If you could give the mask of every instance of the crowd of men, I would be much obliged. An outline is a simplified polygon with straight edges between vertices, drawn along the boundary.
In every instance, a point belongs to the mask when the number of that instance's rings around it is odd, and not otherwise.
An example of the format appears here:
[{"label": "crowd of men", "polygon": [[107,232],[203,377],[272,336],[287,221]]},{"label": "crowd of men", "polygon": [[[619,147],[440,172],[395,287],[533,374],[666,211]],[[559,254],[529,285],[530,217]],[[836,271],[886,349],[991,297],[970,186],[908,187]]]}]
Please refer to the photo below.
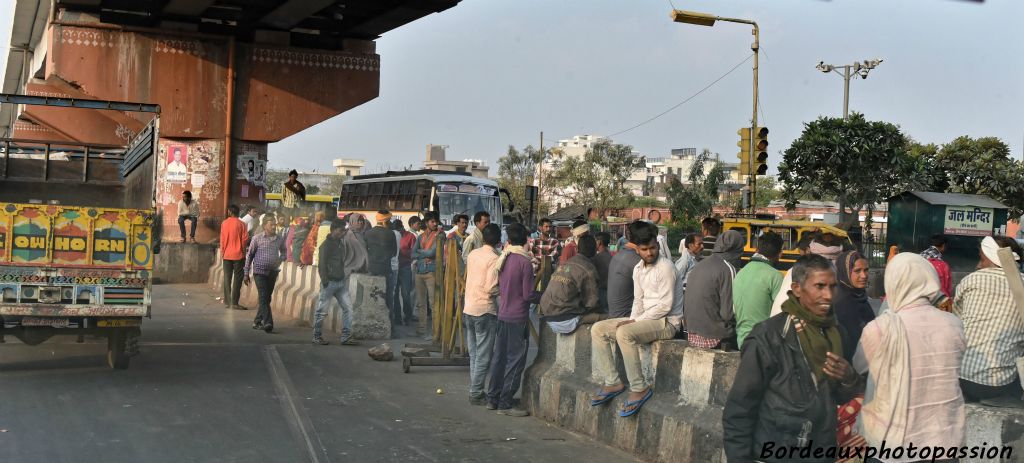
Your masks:
[{"label": "crowd of men", "polygon": [[[312,217],[287,217],[280,228],[273,213],[261,217],[233,206],[220,231],[225,272],[224,303],[237,309],[240,284],[255,280],[260,306],[252,328],[273,331],[271,296],[281,262],[317,266],[322,286],[313,326],[313,344],[326,345],[321,326],[332,298],[341,306],[343,345],[358,344],[351,336],[352,305],[347,282],[353,272],[384,276],[392,325],[415,325],[417,335],[428,335],[437,266],[458,265],[465,279],[463,325],[470,362],[469,401],[508,416],[527,416],[515,399],[526,364],[532,316],[557,334],[570,334],[586,325],[591,332],[595,378],[600,381],[590,405],[601,406],[626,393],[616,414],[624,418],[638,413],[655,391],[642,372],[640,347],[661,340],[684,339],[694,348],[740,351],[740,365],[723,414],[724,445],[730,461],[788,461],[792,455],[764,454],[767,448],[812,448],[823,452],[807,461],[846,461],[840,451],[871,445],[961,446],[964,442],[965,400],[999,404],[1020,400],[1022,390],[1016,362],[1024,355],[1024,288],[1020,274],[1021,247],[1007,237],[987,237],[980,243],[978,268],[954,288],[943,255],[949,242],[940,234],[921,254],[906,252],[891,256],[884,273],[885,298],[877,310],[867,296],[868,259],[843,238],[826,233],[804,232],[797,246],[800,256],[787,273],[776,270],[784,249],[783,237],[769,230],[750,239],[711,218],[702,221],[702,231],[684,236],[674,260],[656,224],[635,220],[614,248],[610,233],[592,231],[585,221],[577,221],[564,241],[556,236],[550,220],[542,219],[532,235],[522,224],[492,225],[488,212],[453,216],[451,231],[443,231],[435,214],[402,222],[383,209],[370,222],[361,214],[348,214],[343,221],[332,207]],[[625,379],[615,366],[619,355],[625,367]],[[440,252],[454,245],[454,255]],[[757,250],[743,257],[747,245]]]}]

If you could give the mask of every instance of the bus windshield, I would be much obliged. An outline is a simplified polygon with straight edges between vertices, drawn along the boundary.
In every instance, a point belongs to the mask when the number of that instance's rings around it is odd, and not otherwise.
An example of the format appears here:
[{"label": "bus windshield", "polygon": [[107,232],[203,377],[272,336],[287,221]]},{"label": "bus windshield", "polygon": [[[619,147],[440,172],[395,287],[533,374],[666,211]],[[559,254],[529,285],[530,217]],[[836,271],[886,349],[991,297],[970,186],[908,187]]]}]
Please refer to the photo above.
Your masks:
[{"label": "bus windshield", "polygon": [[454,216],[458,214],[465,214],[469,216],[471,225],[473,215],[479,211],[487,211],[490,215],[491,222],[496,223],[502,223],[501,211],[499,198],[496,196],[451,192],[437,192],[439,211],[439,216],[442,222],[446,224],[451,224]]}]

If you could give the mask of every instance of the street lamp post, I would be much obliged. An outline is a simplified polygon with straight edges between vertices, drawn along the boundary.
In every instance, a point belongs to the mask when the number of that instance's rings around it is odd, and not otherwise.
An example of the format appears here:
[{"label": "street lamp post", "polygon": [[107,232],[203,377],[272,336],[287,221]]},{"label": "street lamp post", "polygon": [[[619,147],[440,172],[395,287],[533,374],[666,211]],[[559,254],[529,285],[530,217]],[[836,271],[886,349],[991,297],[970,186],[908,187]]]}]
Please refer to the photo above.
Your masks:
[{"label": "street lamp post", "polygon": [[[843,118],[847,120],[849,111],[849,91],[850,81],[853,76],[860,75],[861,79],[866,79],[870,71],[879,65],[884,60],[880,59],[866,60],[862,62],[854,62],[853,64],[836,66],[837,65],[825,64],[822,60],[815,68],[825,73],[835,72],[844,78],[844,101]],[[841,74],[838,69],[844,69]]]},{"label": "street lamp post", "polygon": [[[758,68],[759,46],[759,27],[755,21],[735,18],[722,17],[706,13],[678,10],[673,10],[671,16],[674,22],[691,24],[712,27],[716,21],[730,22],[751,25],[754,38],[751,48],[754,53],[753,62],[753,89],[751,131],[752,135],[757,129],[758,91]],[[756,172],[751,172],[748,178],[748,186],[750,193],[750,212],[756,211]],[[754,143],[750,143],[748,157],[751,166],[754,162]]]}]

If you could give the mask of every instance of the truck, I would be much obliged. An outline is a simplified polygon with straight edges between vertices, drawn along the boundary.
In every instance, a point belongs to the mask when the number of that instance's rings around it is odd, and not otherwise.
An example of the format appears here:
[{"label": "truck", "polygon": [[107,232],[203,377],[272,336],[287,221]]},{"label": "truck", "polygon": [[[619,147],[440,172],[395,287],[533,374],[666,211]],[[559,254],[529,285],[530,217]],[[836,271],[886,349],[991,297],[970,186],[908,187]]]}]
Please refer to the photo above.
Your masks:
[{"label": "truck", "polygon": [[107,363],[113,369],[126,369],[137,348],[143,319],[151,316],[151,297],[154,257],[159,251],[159,220],[156,203],[156,173],[160,110],[159,105],[109,101],[0,94],[0,104],[38,105],[69,109],[56,110],[78,112],[89,110],[133,112],[152,119],[123,146],[44,140],[0,138],[0,329],[0,337],[11,335],[28,345],[37,345],[56,335],[93,336],[107,339]]}]

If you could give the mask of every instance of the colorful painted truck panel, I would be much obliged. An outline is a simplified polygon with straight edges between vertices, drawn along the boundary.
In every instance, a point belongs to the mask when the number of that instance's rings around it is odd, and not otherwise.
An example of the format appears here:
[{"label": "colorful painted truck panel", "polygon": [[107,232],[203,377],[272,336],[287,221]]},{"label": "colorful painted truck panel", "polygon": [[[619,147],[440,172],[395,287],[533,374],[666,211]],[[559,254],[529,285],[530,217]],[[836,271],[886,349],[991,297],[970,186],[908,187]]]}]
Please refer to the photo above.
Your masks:
[{"label": "colorful painted truck panel", "polygon": [[152,211],[124,209],[6,203],[0,203],[0,265],[73,268],[105,268],[129,270],[151,270],[153,263],[153,242],[151,234],[153,218]]},{"label": "colorful painted truck panel", "polygon": [[148,311],[153,260],[152,211],[124,209],[9,203],[0,203],[0,316],[86,317],[95,316],[146,316]]}]

